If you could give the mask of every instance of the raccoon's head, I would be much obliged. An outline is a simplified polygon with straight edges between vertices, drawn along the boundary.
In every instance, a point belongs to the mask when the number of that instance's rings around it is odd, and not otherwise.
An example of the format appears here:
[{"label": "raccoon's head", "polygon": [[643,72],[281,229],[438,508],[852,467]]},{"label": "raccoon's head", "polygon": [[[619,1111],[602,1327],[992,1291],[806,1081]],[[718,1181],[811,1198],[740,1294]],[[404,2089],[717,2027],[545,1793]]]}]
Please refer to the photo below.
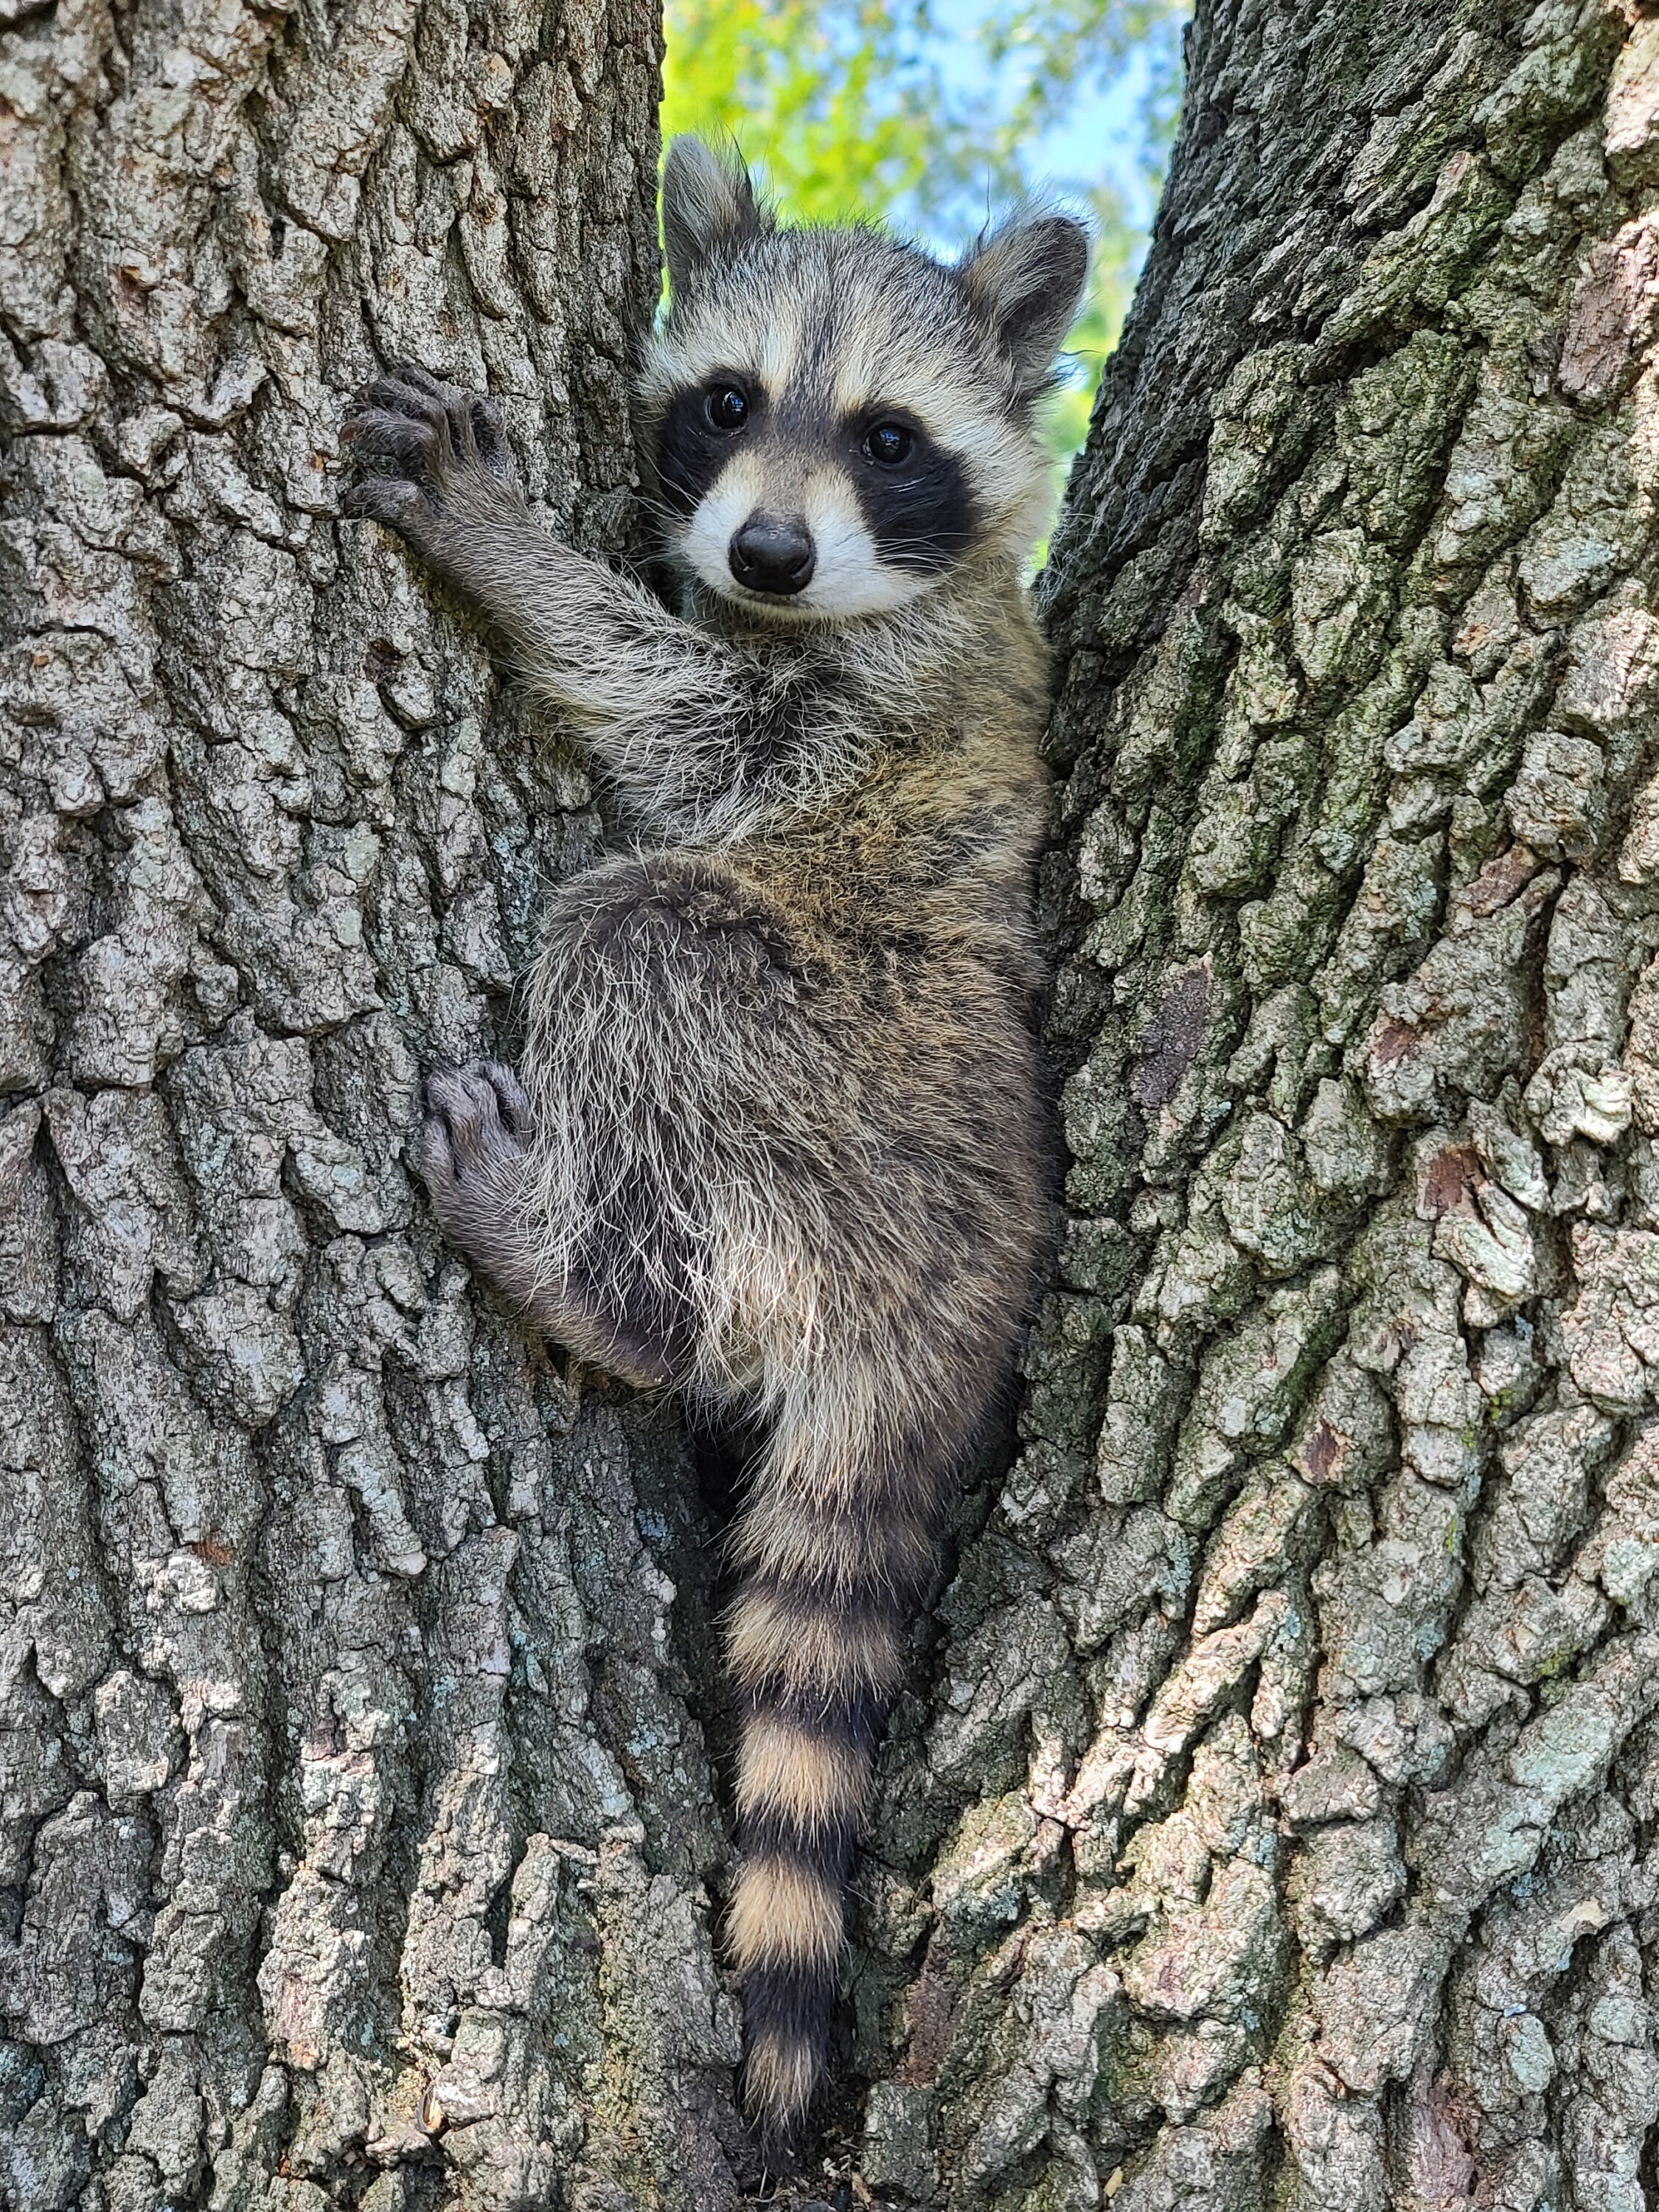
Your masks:
[{"label": "raccoon's head", "polygon": [[763,616],[830,621],[899,608],[977,556],[1023,559],[1042,528],[1050,473],[1033,417],[1058,347],[1075,313],[1086,271],[1086,238],[1076,222],[1050,214],[1008,222],[951,267],[872,229],[777,228],[741,166],[684,137],[669,148],[663,198],[672,306],[641,380],[647,453],[670,556],[714,593]]}]

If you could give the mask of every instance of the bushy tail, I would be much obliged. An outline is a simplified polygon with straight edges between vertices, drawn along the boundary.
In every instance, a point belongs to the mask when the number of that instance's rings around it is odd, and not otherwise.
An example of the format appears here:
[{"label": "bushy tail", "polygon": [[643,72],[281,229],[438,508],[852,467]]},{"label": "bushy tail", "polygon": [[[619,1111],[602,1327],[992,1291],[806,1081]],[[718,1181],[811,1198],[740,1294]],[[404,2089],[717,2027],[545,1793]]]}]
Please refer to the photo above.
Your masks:
[{"label": "bushy tail", "polygon": [[823,2063],[839,1974],[846,1894],[882,1726],[901,1680],[908,1626],[932,1571],[934,1533],[945,1482],[960,1450],[954,1436],[927,1448],[868,1420],[849,1421],[840,1436],[786,1402],[733,1537],[742,1577],[729,1620],[729,1656],[744,1703],[738,1784],[739,1869],[729,1917],[729,1949],[744,1983],[745,2030],[744,2099],[771,2166],[792,2166]]}]

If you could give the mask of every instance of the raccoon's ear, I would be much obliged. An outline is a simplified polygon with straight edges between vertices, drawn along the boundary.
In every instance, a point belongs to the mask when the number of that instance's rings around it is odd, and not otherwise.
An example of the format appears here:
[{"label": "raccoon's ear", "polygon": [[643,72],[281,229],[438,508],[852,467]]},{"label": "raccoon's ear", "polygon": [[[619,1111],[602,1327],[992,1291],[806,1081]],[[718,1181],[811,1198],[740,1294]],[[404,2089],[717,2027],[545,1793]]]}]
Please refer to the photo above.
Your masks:
[{"label": "raccoon's ear", "polygon": [[1042,216],[1012,219],[975,244],[959,265],[959,278],[969,301],[1014,365],[1022,397],[1039,389],[1078,310],[1087,274],[1088,243],[1083,226],[1067,216]]},{"label": "raccoon's ear", "polygon": [[688,289],[698,264],[711,256],[759,234],[769,225],[746,169],[734,146],[723,155],[694,136],[680,136],[670,143],[665,164],[662,193],[663,228],[671,289],[677,296]]}]

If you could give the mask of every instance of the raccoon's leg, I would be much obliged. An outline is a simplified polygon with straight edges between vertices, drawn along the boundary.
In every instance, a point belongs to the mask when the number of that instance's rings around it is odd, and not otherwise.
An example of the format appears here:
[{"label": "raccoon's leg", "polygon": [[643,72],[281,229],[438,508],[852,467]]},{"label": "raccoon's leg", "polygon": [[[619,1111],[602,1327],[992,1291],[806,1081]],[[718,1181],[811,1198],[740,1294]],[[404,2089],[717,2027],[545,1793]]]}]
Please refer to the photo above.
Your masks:
[{"label": "raccoon's leg", "polygon": [[526,1179],[526,1152],[532,1136],[530,1105],[514,1074],[499,1062],[482,1061],[434,1073],[428,1084],[430,1110],[420,1142],[419,1165],[434,1212],[448,1236],[538,1329],[579,1353],[642,1388],[661,1388],[672,1383],[684,1364],[686,1347],[671,1317],[643,1294],[631,1302],[602,1301],[568,1277],[550,1285],[538,1268]]},{"label": "raccoon's leg", "polygon": [[364,471],[345,492],[344,510],[392,528],[434,569],[475,605],[507,641],[515,672],[577,721],[635,817],[689,840],[730,829],[733,811],[764,806],[769,793],[819,787],[823,760],[847,734],[847,700],[819,646],[798,653],[775,638],[763,652],[683,620],[633,581],[556,539],[536,523],[517,485],[501,422],[491,403],[404,363],[365,386],[342,430]]},{"label": "raccoon's leg", "polygon": [[742,679],[740,658],[730,646],[681,620],[632,581],[556,538],[537,524],[520,490],[498,411],[489,398],[442,382],[411,363],[369,381],[346,416],[342,433],[360,466],[342,501],[346,512],[388,526],[495,623],[514,647],[524,673],[592,726],[643,726],[681,714],[702,725],[732,712]]}]

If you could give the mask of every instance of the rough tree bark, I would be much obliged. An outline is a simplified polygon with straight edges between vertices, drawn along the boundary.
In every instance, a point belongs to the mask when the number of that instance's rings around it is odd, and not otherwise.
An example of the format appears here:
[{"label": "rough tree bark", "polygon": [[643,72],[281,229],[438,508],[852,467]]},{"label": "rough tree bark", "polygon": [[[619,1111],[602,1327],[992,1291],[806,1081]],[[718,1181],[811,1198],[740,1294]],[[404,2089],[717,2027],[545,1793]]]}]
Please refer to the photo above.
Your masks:
[{"label": "rough tree bark", "polygon": [[1192,34],[1185,120],[1148,267],[1057,537],[1045,595],[1062,663],[1052,744],[1064,781],[1048,897],[1061,963],[1053,1018],[1071,1159],[1066,1241],[1030,1358],[1022,1450],[942,1606],[943,1633],[887,1756],[880,1839],[862,1913],[859,2036],[870,2093],[860,2172],[903,2201],[1036,2212],[1568,2207],[1621,2212],[1653,2202],[1659,1793],[1659,627],[1652,611],[1659,441],[1659,18],[1601,1],[1203,2]]},{"label": "rough tree bark", "polygon": [[4,775],[0,994],[0,1464],[4,1469],[0,2196],[16,2210],[541,2205],[561,2186],[588,2205],[715,2202],[725,2161],[708,2117],[736,2031],[711,1963],[707,1885],[726,1848],[680,1651],[704,1651],[704,1566],[675,1425],[531,1347],[434,1237],[404,1165],[422,1064],[510,1041],[510,982],[531,954],[539,883],[592,853],[599,829],[581,768],[502,694],[474,632],[436,605],[389,540],[336,519],[338,407],[377,360],[402,354],[501,394],[538,496],[590,544],[616,543],[628,509],[629,356],[656,295],[657,10],[645,0],[140,1],[136,8],[8,0],[0,73]]},{"label": "rough tree bark", "polygon": [[[1648,1976],[1659,1775],[1659,794],[1644,781],[1659,705],[1650,521],[1659,477],[1659,21],[1600,1],[1212,3],[1198,13],[1185,124],[1150,264],[1060,532],[1046,594],[1061,653],[1054,1031],[1072,1159],[1066,1239],[1030,1353],[1018,1457],[980,1488],[893,1735],[860,1895],[842,2100],[817,2190],[986,2212],[1641,2205],[1659,2087]],[[735,2021],[710,1936],[725,1870],[708,1516],[672,1420],[526,1345],[434,1239],[402,1169],[421,1063],[506,1041],[542,879],[590,853],[600,831],[580,768],[493,680],[477,643],[372,531],[333,520],[336,407],[377,353],[404,352],[501,393],[539,495],[596,545],[625,532],[627,356],[653,292],[654,21],[644,7],[362,0],[335,15],[151,0],[138,13],[13,3],[0,86],[7,793],[0,1254],[6,1488],[0,2185],[20,2211],[540,2206],[728,2212],[749,2172],[729,2098]]]}]

